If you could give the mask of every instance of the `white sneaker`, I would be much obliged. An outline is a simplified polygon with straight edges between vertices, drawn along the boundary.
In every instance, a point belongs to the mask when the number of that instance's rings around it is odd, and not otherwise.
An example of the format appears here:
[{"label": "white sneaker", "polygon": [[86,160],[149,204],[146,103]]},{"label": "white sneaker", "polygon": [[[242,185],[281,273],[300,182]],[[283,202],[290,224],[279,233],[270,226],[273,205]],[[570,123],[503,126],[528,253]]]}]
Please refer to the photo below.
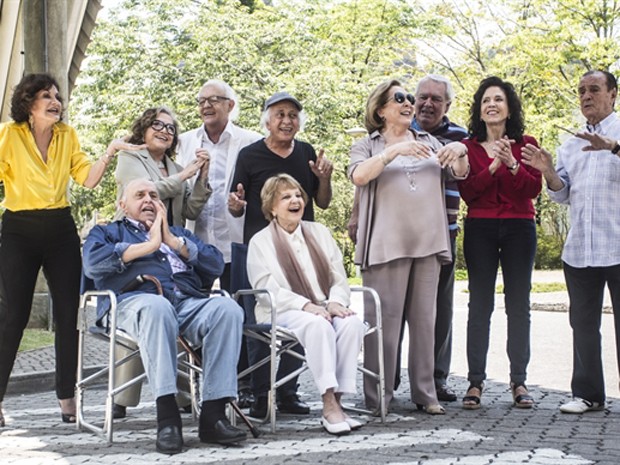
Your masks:
[{"label": "white sneaker", "polygon": [[601,404],[577,397],[574,397],[572,400],[560,406],[560,411],[564,413],[568,413],[579,414],[584,413],[588,411],[599,411],[604,410],[605,406],[604,404],[605,403]]}]

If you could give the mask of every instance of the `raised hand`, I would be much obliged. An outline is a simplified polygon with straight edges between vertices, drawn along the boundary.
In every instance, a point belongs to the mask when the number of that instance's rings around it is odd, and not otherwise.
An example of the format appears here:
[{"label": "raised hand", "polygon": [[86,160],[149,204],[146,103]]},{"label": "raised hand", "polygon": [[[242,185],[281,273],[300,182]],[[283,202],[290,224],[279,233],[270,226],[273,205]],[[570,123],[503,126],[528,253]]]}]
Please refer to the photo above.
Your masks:
[{"label": "raised hand", "polygon": [[537,147],[531,144],[526,144],[521,150],[523,164],[533,167],[542,173],[548,173],[554,170],[553,159],[552,154],[543,148]]},{"label": "raised hand", "polygon": [[319,178],[330,178],[333,170],[333,165],[331,161],[324,156],[324,149],[320,149],[317,157],[316,164],[313,160],[309,161],[309,165],[312,172]]},{"label": "raised hand", "polygon": [[229,194],[228,204],[228,208],[230,212],[234,216],[241,216],[247,204],[245,200],[245,191],[243,185],[239,183],[236,191]]},{"label": "raised hand", "polygon": [[202,158],[196,158],[193,160],[179,173],[183,181],[192,178],[202,167],[205,161],[204,157]]},{"label": "raised hand", "polygon": [[595,133],[583,132],[579,132],[574,135],[578,138],[588,141],[591,144],[582,148],[583,151],[612,150],[616,144],[616,140],[602,136],[601,134]]},{"label": "raised hand", "polygon": [[[463,144],[459,142],[452,142],[440,148],[437,152],[437,159],[441,167],[444,168],[447,166],[451,166],[457,161],[466,157],[467,155],[467,147]],[[465,164],[468,160],[464,160]]]},{"label": "raised hand", "polygon": [[202,165],[200,169],[199,179],[203,180],[208,179],[209,170],[210,164],[210,156],[207,150],[203,148],[198,148],[195,153],[197,160],[202,160]]},{"label": "raised hand", "polygon": [[512,155],[511,144],[515,144],[515,140],[509,139],[506,137],[495,141],[492,148],[492,152],[497,160],[498,158],[502,163],[508,167],[513,166],[517,162],[516,158]]}]

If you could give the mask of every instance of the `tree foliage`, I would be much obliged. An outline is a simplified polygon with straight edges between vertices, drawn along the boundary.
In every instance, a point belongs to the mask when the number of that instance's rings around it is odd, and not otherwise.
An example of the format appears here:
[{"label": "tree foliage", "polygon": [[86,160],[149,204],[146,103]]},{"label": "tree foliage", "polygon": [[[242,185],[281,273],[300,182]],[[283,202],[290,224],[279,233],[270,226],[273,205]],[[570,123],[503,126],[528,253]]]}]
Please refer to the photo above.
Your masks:
[{"label": "tree foliage", "polygon": [[[278,2],[221,0],[215,1],[179,0],[125,0],[98,21],[79,82],[71,100],[72,123],[77,127],[86,150],[98,155],[112,138],[127,135],[132,121],[151,105],[168,105],[176,111],[183,127],[188,130],[201,124],[194,99],[202,83],[213,77],[229,82],[241,97],[240,126],[257,130],[262,102],[273,92],[286,89],[300,99],[309,117],[305,130],[299,136],[321,149],[334,161],[334,199],[329,209],[319,212],[318,220],[330,226],[349,261],[353,247],[345,236],[353,190],[345,175],[352,138],[344,131],[362,125],[366,98],[374,86],[386,78],[400,78],[413,91],[417,80],[429,71],[450,76],[459,94],[449,113],[452,119],[466,126],[470,99],[481,78],[496,74],[513,82],[523,99],[528,131],[550,150],[555,148],[562,133],[557,126],[575,128],[580,124],[575,88],[579,75],[591,68],[615,69],[620,55],[617,27],[620,20],[620,5],[608,0],[501,0],[491,3],[481,0],[437,0],[433,2],[412,2],[404,0],[327,0]],[[94,209],[110,216],[114,209],[114,182],[109,172],[102,187],[94,191],[74,189],[74,209],[77,217],[86,222]],[[566,220],[562,209],[543,198],[539,203],[541,222],[548,222],[553,233],[563,234]]]}]

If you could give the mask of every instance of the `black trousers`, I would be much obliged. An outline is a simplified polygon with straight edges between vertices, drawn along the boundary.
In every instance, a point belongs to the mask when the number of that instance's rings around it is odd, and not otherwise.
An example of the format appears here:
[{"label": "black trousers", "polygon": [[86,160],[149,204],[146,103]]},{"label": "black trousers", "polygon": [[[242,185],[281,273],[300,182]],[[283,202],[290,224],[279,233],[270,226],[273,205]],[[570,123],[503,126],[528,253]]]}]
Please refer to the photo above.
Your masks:
[{"label": "black trousers", "polygon": [[23,333],[29,319],[38,272],[42,266],[53,301],[53,318],[55,325],[56,376],[55,382],[57,398],[61,399],[74,398],[77,364],[77,312],[79,301],[81,266],[80,242],[69,207],[64,209],[22,211],[16,212],[6,211],[3,216],[0,244],[0,402],[4,398],[9,378]]},{"label": "black trousers", "polygon": [[569,298],[569,319],[573,334],[573,370],[571,386],[573,396],[582,398],[593,402],[604,403],[606,398],[601,347],[601,334],[602,312],[605,284],[609,289],[613,311],[616,342],[616,353],[617,359],[620,364],[620,266],[575,268],[564,262],[563,267]]}]

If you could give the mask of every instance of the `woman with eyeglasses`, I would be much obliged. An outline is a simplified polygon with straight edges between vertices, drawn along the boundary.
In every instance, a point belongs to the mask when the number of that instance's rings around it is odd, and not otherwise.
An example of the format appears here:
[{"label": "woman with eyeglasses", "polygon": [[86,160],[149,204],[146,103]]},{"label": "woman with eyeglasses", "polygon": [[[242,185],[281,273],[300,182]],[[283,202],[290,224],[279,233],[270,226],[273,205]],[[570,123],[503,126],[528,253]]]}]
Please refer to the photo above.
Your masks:
[{"label": "woman with eyeglasses", "polygon": [[4,426],[2,403],[23,332],[29,320],[37,276],[42,267],[46,278],[53,304],[53,317],[55,325],[56,393],[60,406],[62,422],[76,423],[75,392],[78,336],[76,319],[79,301],[81,266],[80,241],[71,212],[67,193],[70,179],[85,187],[93,188],[98,185],[117,150],[132,147],[120,139],[111,141],[102,157],[93,162],[82,150],[75,130],[62,121],[65,108],[57,80],[48,74],[29,74],[24,76],[15,88],[11,100],[11,122],[0,124],[0,179],[4,186],[2,225],[2,239],[0,245],[0,426]]},{"label": "woman with eyeglasses", "polygon": [[[115,174],[117,183],[117,201],[121,198],[124,186],[133,179],[144,178],[154,181],[161,199],[167,206],[169,224],[183,227],[186,219],[193,220],[197,218],[212,192],[208,184],[209,156],[206,152],[198,156],[184,168],[173,161],[178,141],[178,123],[171,109],[164,107],[148,108],[133,124],[128,142],[135,144],[144,144],[146,148],[136,151],[121,151],[118,155],[118,161]],[[197,172],[199,174],[192,188],[188,182]],[[120,219],[124,213],[119,208],[114,219]]]},{"label": "woman with eyeglasses", "polygon": [[[430,414],[443,414],[445,409],[438,403],[434,381],[434,332],[437,286],[441,264],[451,260],[450,242],[444,201],[443,176],[464,180],[469,169],[465,148],[457,142],[444,146],[429,134],[412,129],[414,97],[405,90],[398,80],[390,80],[382,83],[371,92],[366,105],[365,125],[369,135],[355,143],[351,149],[348,175],[359,191],[359,213],[355,263],[360,265],[364,285],[374,288],[381,297],[384,338],[384,356],[387,406],[393,397],[399,335],[403,322],[407,323],[409,331],[409,361],[408,365],[412,402]],[[364,388],[366,407],[378,412],[379,401],[374,381],[365,378]],[[377,342],[373,339],[364,354],[364,365],[375,373],[378,369],[376,358]],[[365,302],[365,318],[374,324],[374,308],[370,299]]]},{"label": "woman with eyeglasses", "polygon": [[463,409],[480,409],[486,371],[486,361],[489,344],[490,321],[495,302],[495,288],[499,264],[502,270],[507,320],[507,352],[510,362],[510,384],[515,408],[532,408],[534,401],[525,384],[530,354],[530,302],[529,298],[536,246],[536,233],[534,200],[540,193],[542,186],[541,172],[521,163],[521,149],[527,144],[538,145],[534,138],[524,134],[524,117],[520,100],[513,86],[497,77],[490,77],[481,81],[470,108],[469,137],[463,140],[471,162],[471,173],[465,181],[459,182],[459,191],[469,209],[464,224],[464,254],[468,271],[469,291],[469,309],[467,331],[468,378],[470,385],[462,401]]},{"label": "woman with eyeglasses", "polygon": [[[122,151],[118,153],[118,161],[115,174],[117,183],[117,206],[125,185],[134,179],[143,178],[154,182],[160,197],[166,206],[169,225],[184,226],[186,219],[195,220],[209,198],[211,191],[208,181],[209,165],[209,156],[206,151],[198,156],[184,168],[173,161],[178,141],[178,123],[172,110],[164,106],[146,109],[143,114],[134,121],[128,141],[135,144],[144,144],[144,148],[132,151]],[[127,406],[135,406],[139,403],[141,386],[139,383],[115,396],[115,402],[113,412],[115,418],[125,418]],[[136,359],[123,365],[116,373],[117,387],[143,372],[140,360]],[[176,397],[180,407],[188,407],[191,403],[190,397],[186,394],[190,388],[182,383],[179,387],[180,395]],[[114,219],[121,219],[124,213],[118,208]],[[188,180],[198,173],[192,188]]]}]

